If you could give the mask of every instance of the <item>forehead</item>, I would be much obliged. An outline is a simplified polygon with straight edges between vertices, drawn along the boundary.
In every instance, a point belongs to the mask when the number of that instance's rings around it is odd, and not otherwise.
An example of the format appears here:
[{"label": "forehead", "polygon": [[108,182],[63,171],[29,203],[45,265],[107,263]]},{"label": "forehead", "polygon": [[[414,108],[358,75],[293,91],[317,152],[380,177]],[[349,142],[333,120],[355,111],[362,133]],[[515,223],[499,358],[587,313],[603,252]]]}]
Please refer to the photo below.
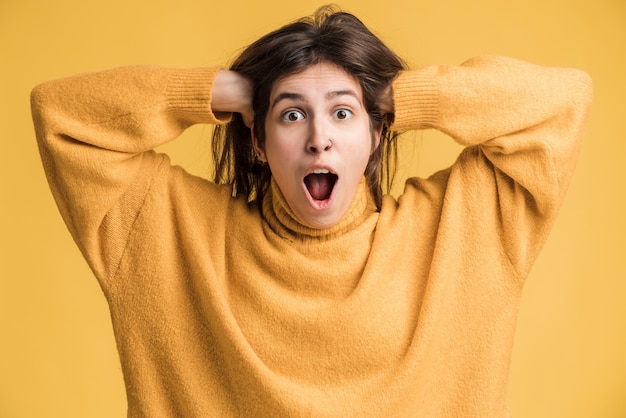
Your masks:
[{"label": "forehead", "polygon": [[280,94],[285,93],[315,94],[326,95],[331,92],[336,91],[352,90],[360,101],[362,97],[361,87],[357,79],[342,68],[331,63],[323,62],[312,66],[298,73],[286,76],[276,81],[272,87],[270,95],[271,100]]}]

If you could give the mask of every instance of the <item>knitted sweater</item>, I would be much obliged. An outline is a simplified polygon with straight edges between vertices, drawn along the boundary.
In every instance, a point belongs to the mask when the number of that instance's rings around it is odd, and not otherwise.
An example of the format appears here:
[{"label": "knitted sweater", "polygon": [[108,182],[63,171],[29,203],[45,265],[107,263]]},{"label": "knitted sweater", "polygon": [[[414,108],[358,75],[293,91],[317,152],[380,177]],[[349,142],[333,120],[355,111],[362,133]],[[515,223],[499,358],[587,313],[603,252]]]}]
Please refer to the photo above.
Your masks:
[{"label": "knitted sweater", "polygon": [[230,188],[189,174],[152,149],[179,136],[190,124],[223,124],[230,116],[212,114],[210,99],[216,69],[171,69],[137,66],[75,76],[38,85],[32,92],[32,110],[40,151],[52,192],[67,226],[102,287],[108,301],[126,386],[129,416],[179,417],[506,417],[507,375],[522,284],[549,232],[573,171],[592,95],[589,77],[578,70],[542,67],[502,57],[478,57],[457,66],[431,66],[401,73],[393,85],[396,130],[436,128],[466,146],[452,166],[425,179],[409,178],[399,199],[385,195],[381,211],[376,211],[363,181],[343,220],[328,230],[309,229],[297,222],[275,183],[265,197],[261,211],[242,197],[232,197]]}]

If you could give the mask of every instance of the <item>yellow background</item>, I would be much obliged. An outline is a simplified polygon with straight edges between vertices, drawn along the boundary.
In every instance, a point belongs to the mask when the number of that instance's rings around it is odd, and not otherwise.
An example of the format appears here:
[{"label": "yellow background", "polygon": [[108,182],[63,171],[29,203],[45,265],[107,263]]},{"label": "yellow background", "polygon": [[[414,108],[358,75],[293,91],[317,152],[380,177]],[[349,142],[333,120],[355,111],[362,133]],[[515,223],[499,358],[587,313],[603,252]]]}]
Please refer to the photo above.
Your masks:
[{"label": "yellow background", "polygon": [[[29,112],[29,91],[37,82],[70,74],[127,64],[142,63],[172,66],[225,65],[237,50],[264,33],[315,9],[321,3],[308,1],[112,0],[93,2],[85,0],[0,0],[0,279],[0,417],[120,417],[125,415],[125,393],[107,308],[99,288],[64,227],[47,187],[37,152]],[[622,0],[526,0],[522,1],[456,0],[390,0],[371,4],[362,0],[345,0],[340,6],[355,13],[413,66],[435,63],[455,64],[477,54],[503,54],[543,64],[580,67],[591,74],[595,83],[595,103],[584,148],[570,191],[552,235],[529,278],[520,312],[510,379],[509,395],[512,417],[626,417],[626,254],[625,195],[626,163],[626,2]],[[403,173],[425,175],[452,162],[459,147],[440,134],[425,132],[403,138]],[[194,127],[165,150],[196,174],[208,172],[208,144],[210,127]]]}]

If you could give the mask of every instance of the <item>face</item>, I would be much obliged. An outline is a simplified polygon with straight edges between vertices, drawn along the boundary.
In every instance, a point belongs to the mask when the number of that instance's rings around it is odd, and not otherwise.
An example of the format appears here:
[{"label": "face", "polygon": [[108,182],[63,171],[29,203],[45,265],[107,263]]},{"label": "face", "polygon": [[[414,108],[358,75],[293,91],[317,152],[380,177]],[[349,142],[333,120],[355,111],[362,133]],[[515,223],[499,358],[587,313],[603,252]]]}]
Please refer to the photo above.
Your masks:
[{"label": "face", "polygon": [[265,123],[266,142],[262,148],[253,137],[256,152],[268,163],[274,178],[291,209],[303,225],[319,229],[331,227],[343,217],[352,201],[362,178],[370,156],[379,142],[380,132],[372,133],[369,116],[364,107],[361,87],[356,79],[337,66],[327,63],[320,63],[302,72],[281,79],[274,84],[270,96],[270,104]]}]

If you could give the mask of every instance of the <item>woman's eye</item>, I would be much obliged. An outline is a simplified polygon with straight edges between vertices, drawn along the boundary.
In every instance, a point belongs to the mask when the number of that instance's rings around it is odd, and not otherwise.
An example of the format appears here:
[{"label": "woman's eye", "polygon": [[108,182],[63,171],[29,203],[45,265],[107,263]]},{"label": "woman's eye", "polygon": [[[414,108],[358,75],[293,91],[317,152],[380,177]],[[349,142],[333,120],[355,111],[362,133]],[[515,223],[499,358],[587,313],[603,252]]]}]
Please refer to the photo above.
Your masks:
[{"label": "woman's eye", "polygon": [[304,119],[304,116],[302,112],[294,110],[290,110],[290,111],[285,112],[282,117],[284,121],[291,122],[295,122]]},{"label": "woman's eye", "polygon": [[342,120],[348,119],[352,116],[352,112],[350,110],[346,109],[337,109],[337,110],[333,112],[333,117],[337,119]]}]

